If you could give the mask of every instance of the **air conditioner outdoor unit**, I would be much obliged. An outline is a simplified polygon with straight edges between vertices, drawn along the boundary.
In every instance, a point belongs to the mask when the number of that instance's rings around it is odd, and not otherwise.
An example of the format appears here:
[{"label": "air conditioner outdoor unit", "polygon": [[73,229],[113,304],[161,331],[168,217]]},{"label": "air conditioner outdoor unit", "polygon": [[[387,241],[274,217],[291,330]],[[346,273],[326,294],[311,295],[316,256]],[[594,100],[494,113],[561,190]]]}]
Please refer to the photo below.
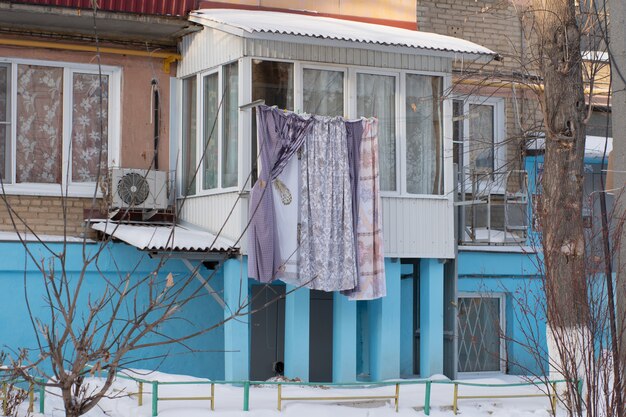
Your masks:
[{"label": "air conditioner outdoor unit", "polygon": [[114,168],[110,170],[111,188],[111,200],[112,208],[123,208],[143,210],[167,209],[168,205],[168,195],[167,172],[162,171],[122,168]]}]

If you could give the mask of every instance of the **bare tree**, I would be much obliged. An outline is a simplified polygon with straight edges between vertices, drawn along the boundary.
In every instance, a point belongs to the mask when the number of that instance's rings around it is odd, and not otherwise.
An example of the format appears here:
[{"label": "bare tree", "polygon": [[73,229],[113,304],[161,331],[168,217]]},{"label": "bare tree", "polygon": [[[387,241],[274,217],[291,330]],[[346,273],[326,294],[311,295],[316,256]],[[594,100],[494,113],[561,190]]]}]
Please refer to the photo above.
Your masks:
[{"label": "bare tree", "polygon": [[[624,330],[615,314],[611,268],[615,242],[609,242],[611,224],[604,212],[600,262],[587,252],[583,222],[583,182],[586,129],[595,105],[603,105],[595,95],[599,88],[604,87],[608,106],[608,78],[603,80],[607,64],[600,56],[607,44],[606,31],[608,24],[603,2],[564,0],[508,0],[514,7],[522,24],[524,35],[518,56],[514,53],[504,58],[514,60],[519,67],[519,73],[506,74],[484,71],[478,74],[484,78],[481,88],[489,89],[491,79],[506,80],[508,74],[515,95],[515,84],[535,92],[541,111],[539,117],[524,121],[516,114],[522,137],[536,139],[538,130],[544,131],[545,155],[541,180],[541,204],[536,207],[542,231],[540,264],[544,279],[542,299],[545,306],[543,321],[548,321],[549,368],[569,381],[567,408],[570,415],[595,415],[598,392],[588,393],[586,399],[577,394],[576,383],[585,378],[588,388],[597,383],[600,375],[616,387],[616,393],[610,392],[616,406],[604,408],[622,416],[621,379],[617,341]],[[485,7],[480,13],[496,13],[502,1]],[[528,349],[534,350],[538,359],[547,353],[530,342]],[[526,308],[531,318],[523,318],[528,328],[532,320],[543,320]],[[591,55],[582,53],[583,45],[597,52]],[[610,378],[600,367],[609,367]],[[536,343],[545,343],[534,336]],[[511,41],[513,51],[516,42]]]}]

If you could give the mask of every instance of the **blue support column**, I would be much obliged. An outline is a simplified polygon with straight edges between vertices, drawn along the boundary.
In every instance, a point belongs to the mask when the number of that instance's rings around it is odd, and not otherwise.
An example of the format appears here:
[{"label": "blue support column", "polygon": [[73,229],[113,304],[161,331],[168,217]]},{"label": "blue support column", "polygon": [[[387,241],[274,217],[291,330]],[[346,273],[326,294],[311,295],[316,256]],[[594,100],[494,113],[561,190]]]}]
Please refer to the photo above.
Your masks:
[{"label": "blue support column", "polygon": [[370,376],[372,381],[378,381],[400,377],[401,308],[401,267],[400,260],[385,258],[387,297],[371,301],[369,306],[370,336]]},{"label": "blue support column", "polygon": [[249,317],[245,314],[249,311],[247,306],[240,310],[241,306],[248,303],[248,293],[247,256],[240,259],[228,259],[223,266],[224,290],[224,301],[226,305],[223,318],[227,319],[238,311],[244,315],[232,320],[228,320],[224,325],[224,362],[225,370],[224,374],[225,380],[247,380],[249,376]]},{"label": "blue support column", "polygon": [[338,292],[333,293],[333,382],[356,382],[356,370],[357,360],[356,355],[357,341],[357,302],[349,300]]},{"label": "blue support column", "polygon": [[310,332],[309,328],[310,312],[310,290],[303,287],[295,289],[295,286],[287,285],[286,292],[294,291],[286,296],[285,309],[285,349],[284,354],[285,376],[291,378],[299,378],[303,381],[309,381],[309,344]]},{"label": "blue support column", "polygon": [[420,259],[420,266],[420,373],[421,377],[428,377],[435,374],[443,374],[443,328],[444,272],[444,265],[437,259]]}]

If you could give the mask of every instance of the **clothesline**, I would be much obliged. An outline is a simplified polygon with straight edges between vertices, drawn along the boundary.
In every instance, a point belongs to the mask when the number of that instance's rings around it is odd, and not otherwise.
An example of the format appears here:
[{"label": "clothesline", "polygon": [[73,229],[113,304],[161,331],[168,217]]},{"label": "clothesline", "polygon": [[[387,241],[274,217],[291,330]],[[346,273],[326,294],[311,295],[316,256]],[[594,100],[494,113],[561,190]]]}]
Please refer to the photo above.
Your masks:
[{"label": "clothesline", "polygon": [[289,283],[327,291],[342,291],[351,299],[374,299],[385,295],[384,255],[382,248],[382,237],[378,166],[377,119],[346,120],[341,117],[304,116],[259,104],[257,111],[258,138],[261,146],[260,157],[263,168],[251,193],[249,239],[249,276],[266,283],[277,278]]}]

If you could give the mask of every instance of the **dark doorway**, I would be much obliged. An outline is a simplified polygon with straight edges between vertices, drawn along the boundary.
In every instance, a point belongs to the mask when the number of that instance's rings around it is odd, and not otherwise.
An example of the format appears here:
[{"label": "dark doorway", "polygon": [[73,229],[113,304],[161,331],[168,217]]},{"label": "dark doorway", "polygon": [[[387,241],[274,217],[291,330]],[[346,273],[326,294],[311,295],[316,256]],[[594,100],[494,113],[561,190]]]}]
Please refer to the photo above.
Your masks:
[{"label": "dark doorway", "polygon": [[256,285],[251,288],[252,303],[251,310],[256,312],[252,313],[250,318],[251,324],[250,375],[251,380],[265,380],[275,375],[273,363],[284,361],[285,308],[285,285]]},{"label": "dark doorway", "polygon": [[309,379],[312,382],[332,382],[332,377],[333,335],[333,293],[311,290],[310,295],[310,332]]},{"label": "dark doorway", "polygon": [[444,340],[443,344],[444,364],[444,375],[451,379],[457,378],[456,369],[457,358],[456,347],[456,343],[457,339],[455,334],[457,321],[457,299],[456,276],[456,260],[448,260],[444,265]]},{"label": "dark doorway", "polygon": [[[411,330],[412,338],[411,342],[412,354],[412,375],[420,375],[420,268],[419,259],[402,259],[403,272],[401,276],[402,292],[406,291],[410,292],[410,296],[404,294],[402,298],[402,304],[401,308],[403,324]],[[405,376],[411,376],[409,372]]]}]

